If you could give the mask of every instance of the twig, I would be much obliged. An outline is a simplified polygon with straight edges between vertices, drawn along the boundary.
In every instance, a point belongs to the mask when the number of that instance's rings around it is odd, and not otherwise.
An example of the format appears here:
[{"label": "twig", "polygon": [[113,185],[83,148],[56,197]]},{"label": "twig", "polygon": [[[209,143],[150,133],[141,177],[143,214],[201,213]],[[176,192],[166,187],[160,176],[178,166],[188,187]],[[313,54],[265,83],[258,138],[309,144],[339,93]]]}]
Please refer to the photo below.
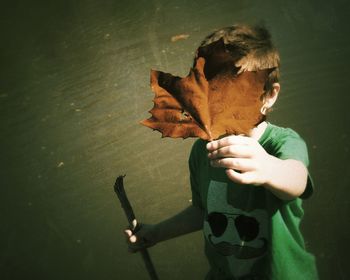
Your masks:
[{"label": "twig", "polygon": [[[122,207],[123,208],[128,220],[131,229],[133,229],[133,232],[137,232],[139,229],[139,225],[136,221],[136,219],[131,205],[127,197],[125,190],[124,191],[123,178],[127,175],[122,175],[124,176],[118,176],[115,183],[114,188],[115,191],[118,197]],[[157,275],[153,264],[147,249],[141,249],[140,251],[147,270],[151,279],[153,280],[157,280],[159,279]]]}]

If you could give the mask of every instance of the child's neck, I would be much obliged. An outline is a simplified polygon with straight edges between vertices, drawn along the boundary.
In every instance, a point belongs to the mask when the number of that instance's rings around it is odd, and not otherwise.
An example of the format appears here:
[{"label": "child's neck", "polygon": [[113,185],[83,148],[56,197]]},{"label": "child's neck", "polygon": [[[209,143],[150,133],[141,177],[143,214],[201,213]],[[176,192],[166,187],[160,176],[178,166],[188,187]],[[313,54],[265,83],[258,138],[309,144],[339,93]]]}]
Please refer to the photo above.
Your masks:
[{"label": "child's neck", "polygon": [[265,121],[263,121],[263,122],[259,124],[259,125],[252,129],[248,135],[250,137],[258,141],[265,131],[267,126],[267,122]]}]

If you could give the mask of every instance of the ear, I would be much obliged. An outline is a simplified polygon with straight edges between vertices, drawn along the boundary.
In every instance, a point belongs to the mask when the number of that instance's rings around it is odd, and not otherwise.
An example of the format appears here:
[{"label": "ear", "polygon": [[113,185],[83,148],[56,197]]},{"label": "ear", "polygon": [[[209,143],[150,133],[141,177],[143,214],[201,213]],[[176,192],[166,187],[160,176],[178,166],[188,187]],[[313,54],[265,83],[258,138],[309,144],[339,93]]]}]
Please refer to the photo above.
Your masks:
[{"label": "ear", "polygon": [[264,100],[263,105],[261,109],[262,114],[266,115],[266,114],[272,107],[276,101],[280,90],[280,84],[278,83],[273,83],[271,91],[267,93],[264,97]]}]

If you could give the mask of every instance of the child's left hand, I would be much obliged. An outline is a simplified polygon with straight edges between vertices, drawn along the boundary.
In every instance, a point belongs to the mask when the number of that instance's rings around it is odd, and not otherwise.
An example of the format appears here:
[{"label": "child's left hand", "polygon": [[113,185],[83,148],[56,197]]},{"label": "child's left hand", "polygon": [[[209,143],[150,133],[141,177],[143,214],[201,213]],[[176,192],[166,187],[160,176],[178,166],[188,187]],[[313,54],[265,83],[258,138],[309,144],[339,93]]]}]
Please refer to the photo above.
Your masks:
[{"label": "child's left hand", "polygon": [[270,170],[269,165],[272,156],[268,154],[260,144],[255,139],[244,136],[229,136],[218,140],[210,142],[206,146],[209,152],[208,156],[213,167],[219,167],[226,168],[226,175],[233,181],[240,184],[245,184],[262,185],[268,183],[269,174]]}]

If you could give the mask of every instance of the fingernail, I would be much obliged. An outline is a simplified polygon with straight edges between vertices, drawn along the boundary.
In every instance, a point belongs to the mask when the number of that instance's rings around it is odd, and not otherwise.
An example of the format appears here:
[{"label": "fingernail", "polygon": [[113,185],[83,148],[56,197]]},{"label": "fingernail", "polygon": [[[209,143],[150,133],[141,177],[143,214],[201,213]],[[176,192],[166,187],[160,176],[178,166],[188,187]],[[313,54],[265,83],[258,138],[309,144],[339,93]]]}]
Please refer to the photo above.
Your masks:
[{"label": "fingernail", "polygon": [[135,243],[136,241],[136,236],[131,236],[130,238],[130,242]]},{"label": "fingernail", "polygon": [[206,148],[209,150],[211,147],[212,146],[211,143],[207,143]]}]

